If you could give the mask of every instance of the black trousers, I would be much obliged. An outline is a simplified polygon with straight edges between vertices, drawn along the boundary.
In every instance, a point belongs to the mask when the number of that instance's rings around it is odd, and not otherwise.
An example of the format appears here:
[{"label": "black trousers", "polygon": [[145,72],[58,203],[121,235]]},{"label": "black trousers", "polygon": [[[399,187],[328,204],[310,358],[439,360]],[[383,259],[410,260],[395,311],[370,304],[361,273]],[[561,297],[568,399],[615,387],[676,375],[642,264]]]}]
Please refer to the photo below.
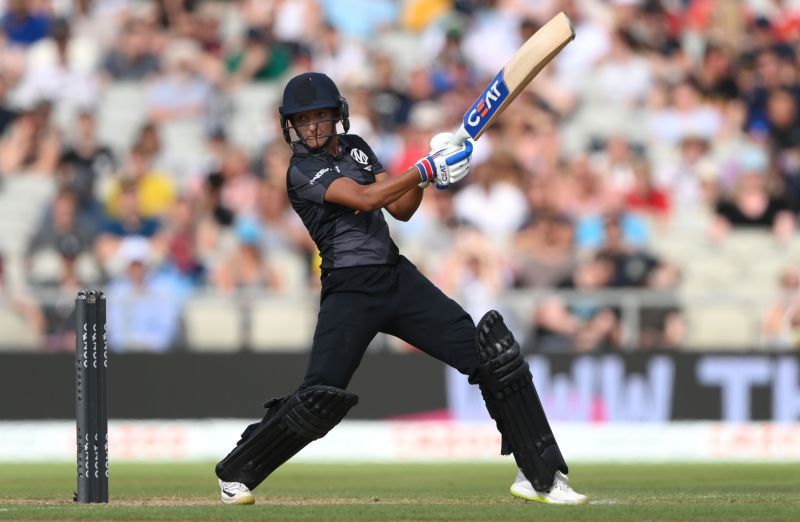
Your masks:
[{"label": "black trousers", "polygon": [[306,373],[301,389],[314,385],[326,385],[346,389],[371,340],[380,332],[396,336],[466,375],[472,375],[478,367],[478,356],[474,343],[476,327],[472,319],[464,309],[435,286],[408,260],[401,256],[397,265],[358,267],[331,270],[323,273],[320,311]]}]

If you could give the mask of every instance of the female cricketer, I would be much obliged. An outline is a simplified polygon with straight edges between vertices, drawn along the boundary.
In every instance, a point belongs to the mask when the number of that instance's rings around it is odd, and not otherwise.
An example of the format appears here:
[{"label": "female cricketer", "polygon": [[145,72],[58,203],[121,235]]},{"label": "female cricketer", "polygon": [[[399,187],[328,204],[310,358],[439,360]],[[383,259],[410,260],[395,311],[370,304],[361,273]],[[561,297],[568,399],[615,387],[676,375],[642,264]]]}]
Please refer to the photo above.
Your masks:
[{"label": "female cricketer", "polygon": [[390,236],[383,209],[399,220],[409,220],[420,205],[425,187],[432,183],[442,189],[464,178],[469,170],[473,143],[450,144],[451,134],[440,134],[431,141],[435,149],[402,174],[390,177],[363,138],[349,134],[348,103],[329,76],[312,72],[296,76],[287,83],[279,111],[284,140],[294,149],[286,179],[289,198],[319,249],[322,260],[320,311],[304,380],[293,394],[268,401],[263,419],[247,427],[233,451],[215,466],[224,504],[253,504],[255,500],[252,491],[272,472],[312,441],[325,436],[359,400],[346,389],[371,340],[380,332],[396,336],[463,373],[480,388],[488,410],[502,436],[501,454],[513,454],[519,470],[510,492],[518,497],[556,504],[585,504],[587,497],[577,493],[567,483],[568,470],[534,388],[529,367],[520,354],[519,346],[497,311],[489,311],[476,325],[462,307],[442,293],[401,254]]}]

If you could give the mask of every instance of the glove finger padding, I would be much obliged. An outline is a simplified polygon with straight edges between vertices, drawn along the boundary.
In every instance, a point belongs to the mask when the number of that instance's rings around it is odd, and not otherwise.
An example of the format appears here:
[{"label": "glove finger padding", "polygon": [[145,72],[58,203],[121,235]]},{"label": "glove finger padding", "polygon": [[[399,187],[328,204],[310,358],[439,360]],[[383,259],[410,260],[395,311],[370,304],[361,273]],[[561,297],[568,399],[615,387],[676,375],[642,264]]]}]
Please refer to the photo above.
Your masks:
[{"label": "glove finger padding", "polygon": [[465,160],[469,161],[473,151],[473,144],[471,140],[466,140],[461,146],[457,147],[458,150],[451,153],[449,151],[452,149],[448,149],[445,155],[445,163],[449,166],[455,165]]},{"label": "glove finger padding", "polygon": [[469,172],[470,165],[470,161],[468,160],[461,164],[453,166],[449,169],[450,173],[450,184],[456,183],[465,177]]}]

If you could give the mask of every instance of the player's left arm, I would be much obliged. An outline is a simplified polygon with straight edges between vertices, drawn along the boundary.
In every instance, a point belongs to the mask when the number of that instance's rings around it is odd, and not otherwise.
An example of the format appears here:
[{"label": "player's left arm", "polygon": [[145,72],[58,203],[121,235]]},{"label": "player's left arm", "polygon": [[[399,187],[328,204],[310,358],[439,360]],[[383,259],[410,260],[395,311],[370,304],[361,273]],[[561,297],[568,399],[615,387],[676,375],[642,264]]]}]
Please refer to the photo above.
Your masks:
[{"label": "player's left arm", "polygon": [[[394,218],[403,221],[408,221],[418,209],[423,197],[423,189],[418,187],[408,191],[398,199],[387,205],[385,207]],[[376,183],[381,183],[387,181],[389,176],[385,171],[376,175]]]}]

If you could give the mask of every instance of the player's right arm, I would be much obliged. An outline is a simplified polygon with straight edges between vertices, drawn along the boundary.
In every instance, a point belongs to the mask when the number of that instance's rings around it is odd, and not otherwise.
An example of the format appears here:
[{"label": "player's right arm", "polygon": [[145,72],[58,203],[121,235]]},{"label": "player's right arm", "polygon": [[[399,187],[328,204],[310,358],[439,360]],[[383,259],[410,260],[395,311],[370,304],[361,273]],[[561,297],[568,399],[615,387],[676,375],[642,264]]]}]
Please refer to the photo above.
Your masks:
[{"label": "player's right arm", "polygon": [[389,178],[385,181],[362,185],[347,177],[341,177],[332,182],[325,195],[325,200],[334,203],[361,211],[370,212],[383,208],[397,200],[411,190],[416,189],[421,182],[421,178],[416,168],[411,168],[402,174]]},{"label": "player's right arm", "polygon": [[469,167],[472,145],[469,141],[462,146],[440,149],[423,158],[401,175],[389,178],[381,182],[362,185],[349,178],[339,177],[330,184],[325,194],[325,200],[334,203],[361,211],[369,212],[381,209],[396,201],[409,191],[415,189],[420,185],[436,180],[444,180],[447,184],[451,178],[455,180],[461,179]]}]

